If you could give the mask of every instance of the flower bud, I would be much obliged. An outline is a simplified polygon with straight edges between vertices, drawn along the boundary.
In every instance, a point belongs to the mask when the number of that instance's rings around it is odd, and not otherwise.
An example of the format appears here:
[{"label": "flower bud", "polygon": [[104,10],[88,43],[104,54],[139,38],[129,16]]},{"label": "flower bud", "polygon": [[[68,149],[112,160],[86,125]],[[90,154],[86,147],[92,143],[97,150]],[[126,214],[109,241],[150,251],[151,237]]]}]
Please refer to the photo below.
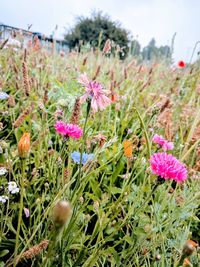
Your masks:
[{"label": "flower bud", "polygon": [[197,243],[191,240],[187,240],[183,248],[182,254],[186,256],[190,256],[195,250],[195,249],[198,245]]},{"label": "flower bud", "polygon": [[68,220],[70,219],[72,211],[70,203],[66,201],[58,201],[53,210],[53,220],[55,224],[57,227],[61,227],[65,225]]},{"label": "flower bud", "polygon": [[126,158],[128,158],[132,157],[133,147],[132,142],[128,140],[126,140],[123,142],[124,150],[124,154]]},{"label": "flower bud", "polygon": [[30,149],[30,134],[28,133],[24,133],[20,139],[18,145],[18,153],[20,158],[25,158],[29,155]]},{"label": "flower bud", "polygon": [[183,264],[184,267],[187,267],[185,266],[189,267],[188,266],[191,267],[192,265],[187,257],[186,259],[185,257]]}]

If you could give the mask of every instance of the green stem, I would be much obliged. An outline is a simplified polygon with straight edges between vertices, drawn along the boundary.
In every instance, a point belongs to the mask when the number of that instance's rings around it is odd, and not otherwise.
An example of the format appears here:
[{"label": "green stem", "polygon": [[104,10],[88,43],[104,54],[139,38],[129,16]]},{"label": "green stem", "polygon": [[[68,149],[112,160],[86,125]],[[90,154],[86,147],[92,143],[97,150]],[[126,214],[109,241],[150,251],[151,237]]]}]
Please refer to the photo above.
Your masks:
[{"label": "green stem", "polygon": [[144,132],[145,137],[147,146],[147,150],[148,158],[150,158],[151,154],[151,147],[149,139],[145,125],[143,120],[140,114],[136,108],[134,108],[137,114],[139,119]]},{"label": "green stem", "polygon": [[75,185],[74,191],[75,193],[80,183],[81,175],[82,164],[83,154],[84,148],[86,137],[86,127],[89,116],[90,111],[91,107],[91,100],[88,100],[87,105],[86,116],[84,124],[83,133],[82,141],[81,150],[80,156],[79,171],[78,177]]},{"label": "green stem", "polygon": [[60,239],[62,228],[56,228],[55,225],[53,231],[52,229],[52,234],[50,238],[49,238],[50,240],[48,248],[47,254],[42,262],[40,266],[48,266],[55,253],[57,246],[58,240]]},{"label": "green stem", "polygon": [[25,159],[21,159],[21,173],[20,190],[20,203],[19,207],[18,222],[17,227],[16,238],[14,254],[14,267],[17,265],[17,257],[19,242],[20,231],[22,220],[23,203],[24,193],[24,186],[25,170]]}]

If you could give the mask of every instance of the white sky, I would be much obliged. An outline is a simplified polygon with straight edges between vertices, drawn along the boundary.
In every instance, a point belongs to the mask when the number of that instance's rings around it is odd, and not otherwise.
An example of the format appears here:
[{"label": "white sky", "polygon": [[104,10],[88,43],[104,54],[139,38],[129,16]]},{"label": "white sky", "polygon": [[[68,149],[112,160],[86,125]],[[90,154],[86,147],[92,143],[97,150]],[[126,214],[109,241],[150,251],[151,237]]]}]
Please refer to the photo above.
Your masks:
[{"label": "white sky", "polygon": [[[151,38],[155,37],[157,45],[170,45],[173,34],[177,32],[175,43],[175,60],[181,59],[186,61],[190,58],[194,45],[200,38],[200,0],[0,0],[0,22],[10,25],[26,29],[28,24],[33,24],[31,30],[40,32],[48,35],[52,33],[56,25],[58,25],[57,37],[62,37],[65,31],[65,27],[67,28],[71,26],[75,23],[75,17],[79,15],[90,15],[92,10],[100,10],[110,15],[111,19],[120,22],[122,26],[131,32],[133,36],[137,38],[143,47],[148,44]],[[200,50],[200,44],[198,50]]]}]

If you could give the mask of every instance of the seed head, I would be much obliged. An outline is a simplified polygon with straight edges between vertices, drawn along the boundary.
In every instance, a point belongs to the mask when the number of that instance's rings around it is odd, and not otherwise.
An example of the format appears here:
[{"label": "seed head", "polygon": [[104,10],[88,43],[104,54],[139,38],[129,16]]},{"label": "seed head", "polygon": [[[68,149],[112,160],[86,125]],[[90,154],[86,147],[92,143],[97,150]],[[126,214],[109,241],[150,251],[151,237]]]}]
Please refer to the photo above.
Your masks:
[{"label": "seed head", "polygon": [[69,202],[62,200],[64,201],[58,201],[53,210],[53,220],[55,225],[60,228],[61,227],[63,227],[67,222],[70,219],[72,211],[71,206]]}]

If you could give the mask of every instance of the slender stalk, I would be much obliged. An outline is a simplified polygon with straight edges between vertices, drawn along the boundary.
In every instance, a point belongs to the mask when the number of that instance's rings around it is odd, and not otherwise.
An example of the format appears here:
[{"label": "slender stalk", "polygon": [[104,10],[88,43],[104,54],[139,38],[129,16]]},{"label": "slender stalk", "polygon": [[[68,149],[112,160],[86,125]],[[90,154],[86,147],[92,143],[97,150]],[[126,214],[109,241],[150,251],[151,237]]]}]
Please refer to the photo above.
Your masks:
[{"label": "slender stalk", "polygon": [[49,266],[50,261],[55,253],[55,250],[57,246],[57,244],[60,238],[62,229],[61,229],[54,227],[54,229],[52,231],[52,235],[51,235],[49,244],[47,254],[43,260],[40,266]]},{"label": "slender stalk", "polygon": [[145,125],[143,120],[140,114],[136,108],[134,108],[138,116],[140,122],[143,129],[147,145],[147,153],[149,159],[151,155],[151,147],[149,139]]},{"label": "slender stalk", "polygon": [[25,170],[25,159],[21,159],[21,172],[20,189],[21,193],[20,194],[20,203],[19,207],[18,222],[17,227],[16,238],[14,254],[14,267],[17,265],[17,257],[19,242],[20,231],[22,219],[23,202],[24,194],[24,186]]},{"label": "slender stalk", "polygon": [[200,41],[197,41],[195,44],[195,45],[193,49],[191,57],[189,62],[191,65],[193,57],[198,44],[200,44]]},{"label": "slender stalk", "polygon": [[88,100],[87,105],[86,116],[83,129],[83,133],[82,142],[80,156],[79,171],[78,177],[75,185],[74,191],[75,193],[80,183],[81,175],[82,164],[83,156],[84,147],[86,138],[86,127],[89,116],[90,111],[91,107],[91,100]]}]

